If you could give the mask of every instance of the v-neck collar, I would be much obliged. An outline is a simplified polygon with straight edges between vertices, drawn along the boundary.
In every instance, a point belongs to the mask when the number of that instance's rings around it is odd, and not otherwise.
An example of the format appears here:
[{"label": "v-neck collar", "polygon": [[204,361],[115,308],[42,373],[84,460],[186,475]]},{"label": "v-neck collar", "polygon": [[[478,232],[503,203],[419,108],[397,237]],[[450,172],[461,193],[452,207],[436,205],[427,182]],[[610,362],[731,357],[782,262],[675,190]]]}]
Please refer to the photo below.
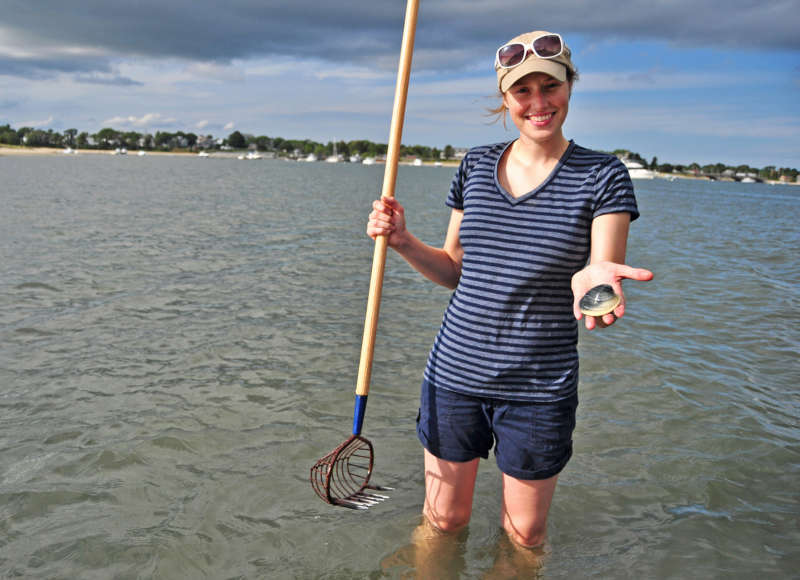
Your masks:
[{"label": "v-neck collar", "polygon": [[501,151],[494,164],[494,168],[493,175],[495,184],[498,190],[512,205],[517,205],[529,199],[537,194],[542,189],[547,186],[563,165],[574,149],[575,145],[574,140],[569,140],[568,146],[555,166],[548,176],[533,190],[519,197],[515,197],[508,192],[501,184],[498,176],[499,164],[503,156],[506,152],[513,144],[515,140],[512,140],[505,145]]}]

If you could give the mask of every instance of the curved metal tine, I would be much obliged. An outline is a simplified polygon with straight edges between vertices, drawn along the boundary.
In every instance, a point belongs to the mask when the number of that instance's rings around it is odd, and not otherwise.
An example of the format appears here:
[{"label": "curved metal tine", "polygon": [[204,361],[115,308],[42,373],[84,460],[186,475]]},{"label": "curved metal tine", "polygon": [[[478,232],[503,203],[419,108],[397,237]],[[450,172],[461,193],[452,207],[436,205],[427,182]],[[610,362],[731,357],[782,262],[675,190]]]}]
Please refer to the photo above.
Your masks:
[{"label": "curved metal tine", "polygon": [[370,505],[377,505],[389,497],[370,493],[362,491],[352,496],[348,499],[352,499],[354,498],[369,504]]},{"label": "curved metal tine", "polygon": [[369,506],[354,502],[344,499],[337,499],[333,504],[339,506],[357,510],[365,510],[369,508]]},{"label": "curved metal tine", "polygon": [[370,491],[365,491],[368,489],[377,489],[375,488],[371,488],[368,486],[358,494],[378,501],[382,501],[390,498],[390,496],[381,494],[374,493]]},{"label": "curved metal tine", "polygon": [[372,485],[371,484],[366,486],[365,485],[365,489],[370,489],[378,491],[394,491],[395,488],[386,486]]},{"label": "curved metal tine", "polygon": [[347,507],[353,509],[366,510],[383,500],[371,500],[358,494],[345,498],[336,500],[336,505]]},{"label": "curved metal tine", "polygon": [[364,510],[376,505],[389,498],[386,496],[380,496],[363,492],[359,492],[345,498],[336,500],[336,504],[353,509],[357,509]]}]

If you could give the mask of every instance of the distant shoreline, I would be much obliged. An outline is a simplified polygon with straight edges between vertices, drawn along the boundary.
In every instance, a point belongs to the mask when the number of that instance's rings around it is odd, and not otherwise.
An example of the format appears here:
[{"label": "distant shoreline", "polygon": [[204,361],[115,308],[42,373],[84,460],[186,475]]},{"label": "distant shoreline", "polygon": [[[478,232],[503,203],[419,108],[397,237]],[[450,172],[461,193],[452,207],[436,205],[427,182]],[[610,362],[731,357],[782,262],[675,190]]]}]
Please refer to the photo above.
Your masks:
[{"label": "distant shoreline", "polygon": [[[80,149],[68,154],[63,148],[45,147],[29,147],[0,145],[0,156],[59,156],[82,155],[98,155],[121,156],[112,149]],[[143,150],[146,156],[174,156],[197,157],[199,152],[187,151],[161,151]],[[214,158],[223,158],[234,159],[246,152],[243,151],[211,151],[207,157]],[[431,166],[440,165],[446,167],[458,167],[460,160],[445,160],[437,162],[429,161],[423,161],[423,166]],[[139,150],[129,150],[123,155],[135,157],[139,155]],[[412,161],[400,160],[399,165],[411,165]],[[375,159],[375,165],[381,165],[386,162],[381,159]],[[275,159],[289,159],[276,157]]]},{"label": "distant shoreline", "polygon": [[[17,147],[0,145],[0,157],[5,156],[68,156],[64,149],[45,147]],[[706,177],[680,173],[664,173],[656,172],[657,178],[668,180],[673,179],[710,180]],[[196,157],[197,152],[179,151],[172,152],[156,151],[145,151],[145,156],[173,156]],[[89,149],[76,150],[78,155],[104,155],[111,156],[115,154],[114,150]],[[423,166],[458,167],[460,160],[448,160],[439,162],[423,162]],[[208,157],[229,158],[235,158],[241,153],[225,152],[213,152]],[[796,182],[785,182],[777,180],[768,180],[761,183],[776,185],[800,185]],[[127,151],[127,156],[138,156],[138,151]],[[410,165],[410,163],[401,160],[400,165]],[[380,160],[379,164],[384,163]]]},{"label": "distant shoreline", "polygon": [[[46,147],[11,147],[4,145],[0,145],[0,156],[35,156],[58,155],[67,155],[64,148]],[[77,154],[84,155],[114,155],[114,150],[90,149],[75,150]],[[144,151],[148,155],[172,155],[191,156],[197,154],[190,152],[174,152],[152,151]],[[134,151],[128,151],[126,155],[137,156],[138,150]]]}]

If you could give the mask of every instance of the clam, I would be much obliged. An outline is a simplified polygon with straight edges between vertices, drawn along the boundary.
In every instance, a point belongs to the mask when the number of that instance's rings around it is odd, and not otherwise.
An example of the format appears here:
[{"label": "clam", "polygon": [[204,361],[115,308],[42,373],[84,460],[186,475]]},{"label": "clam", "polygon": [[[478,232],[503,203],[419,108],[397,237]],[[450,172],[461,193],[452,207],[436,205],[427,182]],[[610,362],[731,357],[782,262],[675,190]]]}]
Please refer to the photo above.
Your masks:
[{"label": "clam", "polygon": [[589,316],[602,316],[614,310],[620,301],[620,296],[616,294],[611,286],[607,284],[602,284],[592,288],[580,299],[579,308],[582,313]]}]

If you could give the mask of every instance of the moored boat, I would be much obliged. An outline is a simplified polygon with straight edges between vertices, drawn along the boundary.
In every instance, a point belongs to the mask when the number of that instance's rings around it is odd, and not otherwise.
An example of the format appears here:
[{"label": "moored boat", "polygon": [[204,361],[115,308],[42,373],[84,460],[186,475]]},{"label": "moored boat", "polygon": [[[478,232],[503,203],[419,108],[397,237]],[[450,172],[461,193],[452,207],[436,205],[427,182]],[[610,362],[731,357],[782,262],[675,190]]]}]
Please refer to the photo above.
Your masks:
[{"label": "moored boat", "polygon": [[627,159],[622,159],[623,164],[627,167],[631,179],[655,179],[655,172],[645,168],[641,163]]}]

